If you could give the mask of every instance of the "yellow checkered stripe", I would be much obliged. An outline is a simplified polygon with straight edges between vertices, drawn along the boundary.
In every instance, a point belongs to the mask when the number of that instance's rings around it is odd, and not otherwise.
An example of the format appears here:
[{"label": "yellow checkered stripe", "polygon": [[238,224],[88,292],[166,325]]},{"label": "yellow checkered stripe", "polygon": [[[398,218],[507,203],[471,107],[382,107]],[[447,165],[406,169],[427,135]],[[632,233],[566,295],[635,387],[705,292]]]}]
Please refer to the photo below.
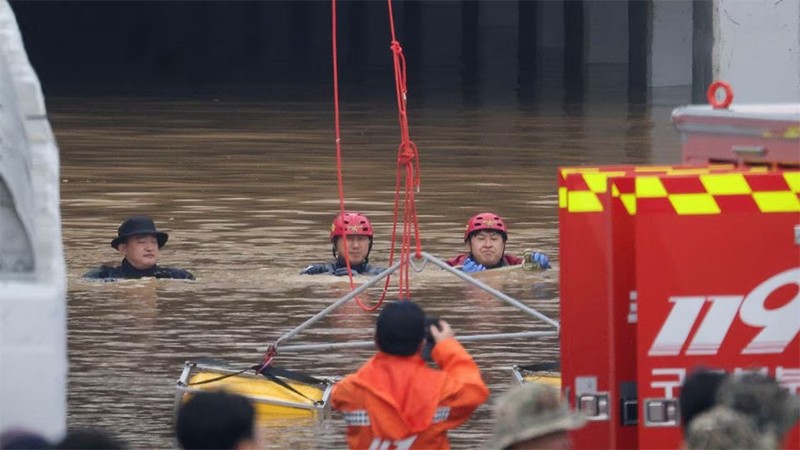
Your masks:
[{"label": "yellow checkered stripe", "polygon": [[[608,186],[608,178],[651,173],[667,175],[683,175],[706,174],[718,171],[728,171],[734,167],[729,164],[720,164],[701,167],[671,166],[642,166],[582,167],[570,167],[560,169],[559,174],[558,200],[559,208],[564,209],[571,213],[602,212],[606,207],[601,200],[600,195],[606,193]],[[567,185],[569,176],[580,177],[579,181],[575,183],[579,188],[569,189]],[[752,170],[766,172],[767,168],[756,168]]]},{"label": "yellow checkered stripe", "polygon": [[[771,172],[765,167],[754,167],[732,173],[730,164],[695,168],[688,168],[684,166],[658,166],[599,168],[569,168],[560,170],[559,189],[559,207],[570,213],[582,213],[601,212],[610,207],[602,201],[609,185],[609,178],[635,176],[633,188],[620,189],[621,184],[615,180],[611,182],[612,198],[621,202],[628,214],[636,214],[638,205],[651,209],[669,211],[679,215],[719,214],[726,210],[733,211],[753,211],[768,213],[800,212],[800,172],[793,171],[781,172]],[[694,188],[682,191],[683,187],[670,182],[669,177],[682,177],[682,182],[696,176]],[[781,177],[780,182],[765,182],[762,177]]]},{"label": "yellow checkered stripe", "polygon": [[[570,212],[602,212],[604,208],[598,195],[607,192],[607,181],[609,177],[622,176],[628,172],[622,171],[609,171],[587,170],[580,172],[576,172],[587,189],[577,189],[569,190],[566,185],[559,186],[559,208],[565,208]],[[569,173],[562,172],[565,181]]]},{"label": "yellow checkered stripe", "polygon": [[[702,192],[681,192],[675,189],[667,190],[664,180],[656,176],[637,177],[634,181],[634,192],[624,192],[612,181],[612,197],[619,200],[630,216],[636,214],[638,208],[646,208],[650,211],[654,210],[674,213],[678,215],[710,215],[722,213],[725,209],[724,205],[732,205],[732,209],[738,211],[756,211],[762,213],[787,213],[800,212],[800,172],[776,173],[746,177],[744,173],[708,173],[697,176],[702,187]],[[771,177],[782,178],[784,183],[760,183],[758,179],[763,177]],[[775,185],[784,186],[776,190]]]}]

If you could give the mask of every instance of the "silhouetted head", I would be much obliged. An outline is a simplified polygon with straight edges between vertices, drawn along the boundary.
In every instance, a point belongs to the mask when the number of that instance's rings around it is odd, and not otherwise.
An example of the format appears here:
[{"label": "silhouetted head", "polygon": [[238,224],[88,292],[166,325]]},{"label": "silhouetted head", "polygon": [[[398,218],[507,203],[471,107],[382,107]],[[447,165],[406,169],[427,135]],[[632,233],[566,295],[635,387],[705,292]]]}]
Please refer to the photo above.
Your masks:
[{"label": "silhouetted head", "polygon": [[425,325],[425,314],[421,307],[409,300],[401,300],[384,307],[378,317],[376,327],[375,340],[378,347],[382,352],[399,356],[409,356],[415,354],[420,348],[426,334]]},{"label": "silhouetted head", "polygon": [[52,448],[51,444],[43,437],[37,433],[21,428],[13,428],[2,432],[0,435],[0,449],[7,450],[19,450],[48,449]]},{"label": "silhouetted head", "polygon": [[121,450],[126,448],[125,444],[106,431],[99,429],[82,428],[78,429],[69,430],[60,443],[56,444],[55,448],[62,450]]},{"label": "silhouetted head", "polygon": [[201,449],[234,449],[246,442],[253,441],[255,433],[255,410],[250,400],[240,395],[221,391],[195,393],[188,401],[181,405],[176,422],[176,436],[181,447],[186,450]]},{"label": "silhouetted head", "polygon": [[681,421],[681,425],[685,434],[690,422],[698,415],[712,408],[716,403],[716,394],[718,388],[727,375],[721,371],[715,371],[704,368],[698,368],[689,374],[686,378],[680,392],[679,403]]}]

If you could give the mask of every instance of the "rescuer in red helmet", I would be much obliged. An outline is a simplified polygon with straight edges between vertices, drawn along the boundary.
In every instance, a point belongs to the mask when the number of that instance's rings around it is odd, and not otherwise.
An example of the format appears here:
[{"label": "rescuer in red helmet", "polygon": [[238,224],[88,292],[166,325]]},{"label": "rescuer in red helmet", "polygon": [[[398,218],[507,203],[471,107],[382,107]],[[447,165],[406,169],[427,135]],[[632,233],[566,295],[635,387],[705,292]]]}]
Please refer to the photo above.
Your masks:
[{"label": "rescuer in red helmet", "polygon": [[373,228],[368,218],[363,214],[356,212],[345,212],[335,218],[331,226],[330,238],[332,245],[332,251],[335,261],[328,263],[310,264],[300,274],[330,274],[338,276],[344,276],[348,274],[345,258],[345,242],[343,238],[346,234],[347,252],[353,274],[377,275],[386,269],[368,264],[368,258],[373,244]]},{"label": "rescuer in red helmet", "polygon": [[[505,245],[508,238],[508,230],[504,220],[497,214],[490,212],[484,212],[475,215],[468,221],[464,235],[464,240],[468,251],[446,261],[451,266],[458,267],[465,272],[477,272],[507,266],[522,264],[524,259],[510,254],[505,254]],[[531,257],[531,263],[541,269],[546,269],[550,267],[547,256],[539,252],[532,252]]]}]

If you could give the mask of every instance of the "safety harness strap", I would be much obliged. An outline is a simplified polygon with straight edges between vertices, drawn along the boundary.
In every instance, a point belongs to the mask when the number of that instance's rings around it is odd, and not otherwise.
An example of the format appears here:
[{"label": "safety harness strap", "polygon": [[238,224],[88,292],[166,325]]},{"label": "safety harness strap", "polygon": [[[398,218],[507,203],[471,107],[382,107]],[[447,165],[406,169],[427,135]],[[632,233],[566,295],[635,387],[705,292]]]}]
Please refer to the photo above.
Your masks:
[{"label": "safety harness strap", "polygon": [[[269,365],[258,364],[226,374],[206,380],[189,383],[186,386],[196,386],[216,382],[243,374],[250,371],[263,376],[284,388],[316,404],[318,401],[310,398],[284,381],[283,378],[302,383],[312,385],[318,385],[327,383],[324,380],[307,375],[298,372]],[[228,368],[231,368],[225,364],[210,358],[202,358],[197,361],[205,365],[216,365]]]}]

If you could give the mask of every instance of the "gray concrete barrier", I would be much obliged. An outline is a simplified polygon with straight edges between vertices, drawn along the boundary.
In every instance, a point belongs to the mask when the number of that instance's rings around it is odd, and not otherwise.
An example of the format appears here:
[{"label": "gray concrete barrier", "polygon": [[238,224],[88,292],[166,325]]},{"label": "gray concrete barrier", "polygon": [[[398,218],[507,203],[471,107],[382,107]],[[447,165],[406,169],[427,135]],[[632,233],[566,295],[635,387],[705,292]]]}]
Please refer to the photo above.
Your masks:
[{"label": "gray concrete barrier", "polygon": [[67,363],[66,332],[66,277],[60,226],[59,161],[58,149],[47,117],[44,99],[38,78],[28,59],[14,14],[7,0],[0,0],[0,431],[16,428],[23,428],[40,433],[50,439],[60,439],[66,428],[66,385]]}]

